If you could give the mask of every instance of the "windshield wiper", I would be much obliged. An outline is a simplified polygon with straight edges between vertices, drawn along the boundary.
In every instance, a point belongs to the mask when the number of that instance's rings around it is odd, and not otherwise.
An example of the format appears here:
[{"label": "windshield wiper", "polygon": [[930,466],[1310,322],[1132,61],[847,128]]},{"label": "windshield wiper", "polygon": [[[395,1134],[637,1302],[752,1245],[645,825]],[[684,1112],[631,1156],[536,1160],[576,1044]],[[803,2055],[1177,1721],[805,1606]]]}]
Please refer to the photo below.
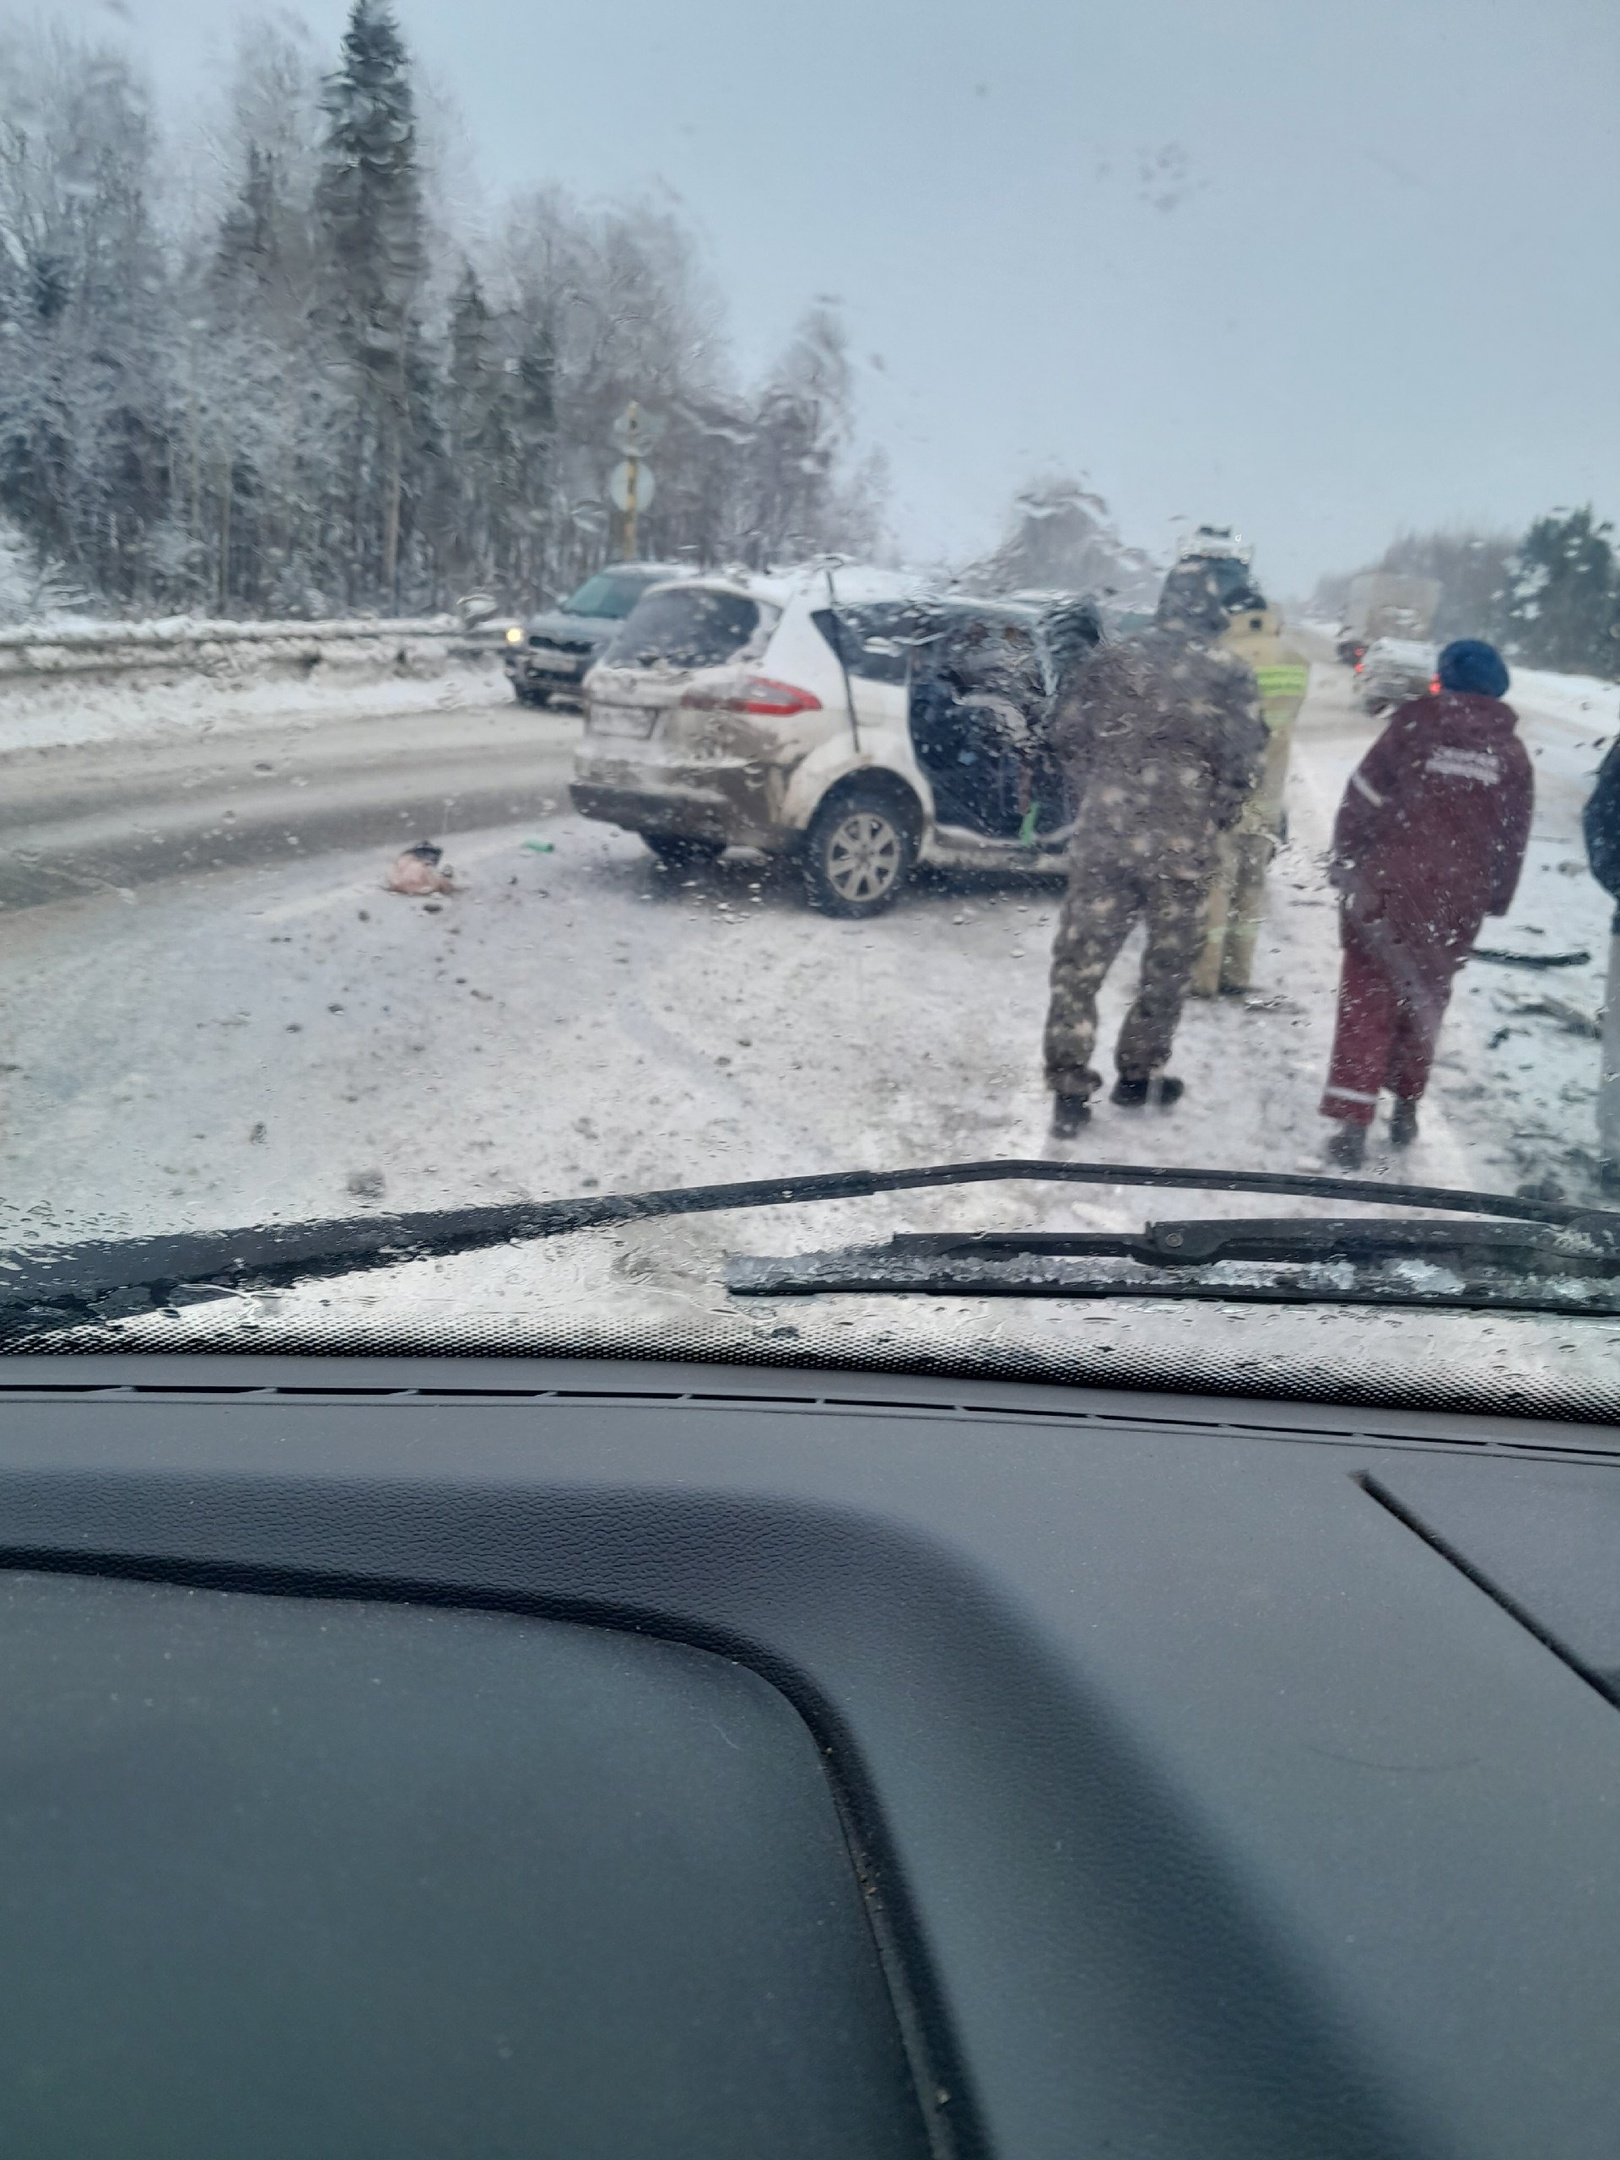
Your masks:
[{"label": "windshield wiper", "polygon": [[[15,1250],[0,1256],[0,1343],[233,1291],[256,1290],[656,1218],[788,1205],[993,1182],[1027,1182],[1271,1194],[1415,1209],[1541,1225],[1573,1234],[1594,1255],[1620,1252],[1620,1213],[1513,1196],[1340,1178],[1310,1173],[1256,1172],[1032,1159],[989,1160],[882,1171],[852,1171],[393,1215],[382,1215]],[[1301,1232],[1320,1236],[1331,1226],[1305,1220]]]},{"label": "windshield wiper", "polygon": [[[1149,1264],[1182,1266],[1228,1260],[1250,1261],[1363,1259],[1475,1252],[1494,1257],[1544,1250],[1562,1235],[1556,1226],[1541,1223],[1405,1220],[1356,1221],[1291,1217],[1149,1222],[1140,1233],[1033,1232],[1029,1233],[895,1234],[887,1249],[915,1256],[1000,1257],[1029,1254],[1130,1257]],[[1620,1252],[1609,1263],[1620,1271]]]},{"label": "windshield wiper", "polygon": [[1563,1227],[1543,1222],[1387,1220],[1351,1221],[1302,1218],[1149,1222],[1141,1232],[1057,1233],[897,1234],[885,1244],[782,1257],[731,1255],[726,1283],[733,1295],[773,1297],[835,1293],[1086,1298],[1130,1296],[1296,1303],[1409,1304],[1600,1314],[1620,1313],[1620,1216],[1608,1216],[1604,1226]]}]

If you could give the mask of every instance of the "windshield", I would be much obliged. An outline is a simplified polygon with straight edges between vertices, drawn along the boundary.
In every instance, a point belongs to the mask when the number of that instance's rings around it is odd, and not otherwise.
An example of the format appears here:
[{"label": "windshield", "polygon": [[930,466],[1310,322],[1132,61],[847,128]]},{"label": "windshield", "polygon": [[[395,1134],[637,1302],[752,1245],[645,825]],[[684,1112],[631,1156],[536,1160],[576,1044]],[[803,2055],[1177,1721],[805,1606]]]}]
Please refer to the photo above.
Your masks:
[{"label": "windshield", "polygon": [[646,588],[646,579],[630,576],[599,573],[585,580],[562,605],[562,612],[615,620],[626,618],[636,605]]},{"label": "windshield", "polygon": [[[1324,1327],[1445,1348],[1452,1372],[1615,1359],[1612,1274],[1577,1219],[1620,1204],[1620,582],[1613,348],[1617,19],[1583,0],[1501,5],[1273,10],[892,7],[825,26],[761,15],[741,44],[706,0],[693,36],[636,13],[606,75],[590,19],[531,20],[511,1],[365,0],[232,14],[43,2],[0,19],[0,1278],[153,1239],[412,1219],[407,1264],[282,1279],[263,1256],[218,1298],[189,1246],[136,1316],[98,1304],[96,1328],[182,1348],[374,1325],[427,1348],[477,1336],[786,1358],[813,1341],[845,1357],[1012,1371],[1024,1356],[1105,1371],[1142,1332],[1307,1371]],[[430,1252],[432,1214],[967,1163],[1080,1166],[1101,1175],[809,1191],[804,1205],[632,1214]],[[1538,1233],[1445,1239],[1255,1232],[1179,1273],[1152,1223],[1411,1219],[1396,1187],[1515,1203]],[[850,1253],[963,1232],[1111,1239],[994,1263],[911,1248],[899,1274]],[[529,627],[555,595],[612,641]],[[1137,1175],[1221,1174],[1184,1192]]]},{"label": "windshield", "polygon": [[604,659],[609,667],[637,667],[662,663],[679,669],[723,665],[745,649],[760,623],[759,605],[742,595],[696,588],[655,590],[639,601],[605,650]]}]

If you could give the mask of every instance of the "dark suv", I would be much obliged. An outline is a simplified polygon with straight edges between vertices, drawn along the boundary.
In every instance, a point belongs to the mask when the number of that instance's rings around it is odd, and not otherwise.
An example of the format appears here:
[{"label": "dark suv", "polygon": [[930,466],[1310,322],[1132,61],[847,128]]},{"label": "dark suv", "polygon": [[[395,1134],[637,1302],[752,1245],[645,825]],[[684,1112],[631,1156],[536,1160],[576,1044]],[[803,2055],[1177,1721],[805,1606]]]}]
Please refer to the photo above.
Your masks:
[{"label": "dark suv", "polygon": [[592,575],[556,609],[533,616],[521,627],[509,628],[504,662],[516,696],[520,703],[543,706],[559,695],[570,700],[578,699],[584,675],[643,593],[652,585],[688,574],[679,566],[638,562],[615,564]]}]

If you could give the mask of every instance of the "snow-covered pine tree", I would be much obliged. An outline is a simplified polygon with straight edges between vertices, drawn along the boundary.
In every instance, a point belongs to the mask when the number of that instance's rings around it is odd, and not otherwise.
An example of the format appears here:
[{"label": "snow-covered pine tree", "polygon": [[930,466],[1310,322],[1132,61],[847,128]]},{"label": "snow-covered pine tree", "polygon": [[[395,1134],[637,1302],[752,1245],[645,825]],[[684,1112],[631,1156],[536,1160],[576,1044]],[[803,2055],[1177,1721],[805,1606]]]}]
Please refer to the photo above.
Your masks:
[{"label": "snow-covered pine tree", "polygon": [[1596,521],[1591,505],[1572,511],[1554,511],[1534,522],[1510,563],[1503,609],[1503,630],[1510,653],[1532,667],[1612,677],[1620,663],[1620,583],[1608,523]]},{"label": "snow-covered pine tree", "polygon": [[1107,596],[1121,609],[1138,610],[1153,606],[1163,575],[1163,567],[1121,539],[1104,499],[1071,474],[1048,473],[1019,491],[1011,507],[1006,534],[997,550],[966,568],[962,576],[972,589],[1000,595],[1025,590],[1064,590]]},{"label": "snow-covered pine tree", "polygon": [[350,585],[392,605],[396,597],[405,458],[411,427],[413,352],[425,265],[425,238],[413,95],[407,51],[390,9],[379,0],[354,0],[337,70],[324,85],[322,105],[328,119],[315,204],[326,271],[325,320],[352,375],[356,405],[346,447],[355,573]]},{"label": "snow-covered pine tree", "polygon": [[516,347],[503,367],[500,477],[493,494],[496,565],[502,580],[517,589],[539,589],[552,579],[551,468],[558,427],[556,396],[557,355],[548,321],[526,322],[519,316],[510,327]]},{"label": "snow-covered pine tree", "polygon": [[448,363],[444,387],[446,448],[449,465],[442,497],[444,528],[440,534],[440,557],[453,581],[465,589],[488,584],[495,579],[495,535],[508,456],[504,410],[504,383],[499,336],[473,264],[464,261],[450,307]]}]

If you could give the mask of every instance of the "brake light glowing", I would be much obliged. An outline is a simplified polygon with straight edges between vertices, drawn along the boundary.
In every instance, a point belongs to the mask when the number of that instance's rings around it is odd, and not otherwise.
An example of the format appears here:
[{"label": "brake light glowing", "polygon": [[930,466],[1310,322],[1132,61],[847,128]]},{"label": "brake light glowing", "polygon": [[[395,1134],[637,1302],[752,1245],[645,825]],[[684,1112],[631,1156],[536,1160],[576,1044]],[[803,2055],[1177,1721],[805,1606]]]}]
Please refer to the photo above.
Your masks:
[{"label": "brake light glowing", "polygon": [[1430,681],[1428,685],[1428,690],[1430,695],[1437,695],[1441,689],[1441,681],[1437,674]]},{"label": "brake light glowing", "polygon": [[685,706],[708,710],[734,712],[762,716],[781,717],[821,709],[821,700],[811,692],[778,680],[761,676],[751,676],[709,689],[695,687],[687,691],[682,701]]}]

